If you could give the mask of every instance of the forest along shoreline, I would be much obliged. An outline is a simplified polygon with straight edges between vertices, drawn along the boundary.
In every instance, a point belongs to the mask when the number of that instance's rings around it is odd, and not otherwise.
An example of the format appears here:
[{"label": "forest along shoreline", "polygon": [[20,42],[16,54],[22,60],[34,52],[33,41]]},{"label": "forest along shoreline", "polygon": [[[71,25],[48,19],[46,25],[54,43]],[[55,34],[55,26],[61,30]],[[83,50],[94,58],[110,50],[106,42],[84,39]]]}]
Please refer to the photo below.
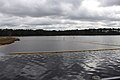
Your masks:
[{"label": "forest along shoreline", "polygon": [[0,46],[3,45],[14,43],[16,41],[20,41],[20,39],[19,38],[11,37],[0,37]]}]

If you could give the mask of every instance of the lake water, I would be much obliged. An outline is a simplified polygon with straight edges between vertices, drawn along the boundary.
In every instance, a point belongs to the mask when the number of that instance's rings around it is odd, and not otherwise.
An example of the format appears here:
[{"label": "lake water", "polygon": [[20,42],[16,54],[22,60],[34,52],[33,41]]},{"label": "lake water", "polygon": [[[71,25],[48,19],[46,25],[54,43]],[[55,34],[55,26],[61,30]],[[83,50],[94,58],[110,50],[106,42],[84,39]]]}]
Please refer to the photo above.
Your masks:
[{"label": "lake water", "polygon": [[20,39],[20,41],[18,42],[13,43],[13,44],[2,46],[0,46],[0,52],[3,53],[18,52],[29,52],[33,51],[31,52],[52,51],[57,51],[72,50],[80,50],[97,49],[112,48],[116,48],[120,47],[120,36],[45,36],[41,37],[19,37]]},{"label": "lake water", "polygon": [[107,80],[106,78],[116,77],[120,77],[120,50],[116,50],[98,51],[78,52],[73,52],[69,53],[67,52],[63,53],[59,53],[35,54],[30,54],[24,55],[26,54],[18,55],[6,55],[12,52],[29,52],[34,51],[32,52],[43,51],[55,51],[74,50],[86,50],[91,49],[89,50],[98,49],[105,49],[120,48],[120,36],[48,36],[44,36],[42,37],[20,37],[21,41],[13,43],[13,44],[2,46],[0,48],[1,55],[4,54],[7,56],[1,56],[0,61],[0,80],[100,80],[98,79]]}]

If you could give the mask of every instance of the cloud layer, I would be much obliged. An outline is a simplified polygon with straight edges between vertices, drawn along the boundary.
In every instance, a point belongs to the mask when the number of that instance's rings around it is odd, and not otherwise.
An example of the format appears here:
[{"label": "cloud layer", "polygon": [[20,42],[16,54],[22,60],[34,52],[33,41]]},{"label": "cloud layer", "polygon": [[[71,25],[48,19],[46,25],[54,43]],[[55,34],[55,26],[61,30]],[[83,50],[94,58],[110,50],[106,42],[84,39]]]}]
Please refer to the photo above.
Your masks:
[{"label": "cloud layer", "polygon": [[12,28],[19,29],[17,28],[32,29],[58,29],[56,30],[63,29],[61,30],[68,29],[76,29],[89,28],[114,27],[120,27],[120,1],[118,0],[1,0],[0,3],[0,28]]}]

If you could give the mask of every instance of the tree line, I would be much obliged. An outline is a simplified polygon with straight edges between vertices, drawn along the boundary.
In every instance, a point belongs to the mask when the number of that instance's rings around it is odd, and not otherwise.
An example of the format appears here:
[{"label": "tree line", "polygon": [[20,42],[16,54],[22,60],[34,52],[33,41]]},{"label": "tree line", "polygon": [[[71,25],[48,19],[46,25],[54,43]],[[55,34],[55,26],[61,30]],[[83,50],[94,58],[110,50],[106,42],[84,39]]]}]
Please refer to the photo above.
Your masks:
[{"label": "tree line", "polygon": [[60,31],[54,30],[47,30],[39,29],[35,30],[27,29],[0,29],[0,36],[62,36],[66,35],[64,36],[70,35],[68,36],[73,35],[120,35],[120,29],[108,28],[100,28],[98,29],[91,29],[77,30],[66,30],[62,31],[58,30]]}]

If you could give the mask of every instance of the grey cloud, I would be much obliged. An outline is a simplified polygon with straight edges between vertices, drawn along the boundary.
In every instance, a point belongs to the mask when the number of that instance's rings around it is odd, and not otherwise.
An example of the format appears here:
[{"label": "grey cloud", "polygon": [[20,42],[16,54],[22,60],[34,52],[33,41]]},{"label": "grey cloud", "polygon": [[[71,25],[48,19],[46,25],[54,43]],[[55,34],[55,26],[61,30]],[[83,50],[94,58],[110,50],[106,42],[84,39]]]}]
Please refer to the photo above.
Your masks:
[{"label": "grey cloud", "polygon": [[106,16],[102,15],[104,16],[94,15],[95,16],[91,15],[82,15],[76,16],[78,15],[71,15],[73,16],[69,16],[68,18],[74,20],[88,21],[94,21],[92,22],[99,21],[120,21],[120,20],[119,16],[118,18]]},{"label": "grey cloud", "polygon": [[62,16],[63,9],[62,8],[61,4],[64,3],[64,4],[68,3],[73,5],[74,6],[79,6],[79,4],[81,0],[75,0],[77,1],[71,0],[60,0],[62,1],[56,0],[28,0],[30,1],[24,0],[3,0],[5,1],[0,1],[0,3],[3,5],[0,5],[0,12],[2,12],[2,13],[11,15],[16,16],[26,17],[25,16],[37,17],[50,16],[55,15]]},{"label": "grey cloud", "polygon": [[102,26],[113,27],[120,27],[120,21],[113,21],[109,22],[106,22],[106,24]]},{"label": "grey cloud", "polygon": [[[20,25],[31,25],[31,26],[38,25],[42,25],[45,27],[44,28],[47,29],[50,27],[51,28],[49,29],[54,28],[49,26],[50,25],[59,24],[65,24],[63,25],[70,24],[79,24],[79,21],[83,22],[86,21],[92,22],[96,22],[101,21],[99,22],[107,21],[108,23],[108,26],[114,26],[111,24],[109,24],[110,21],[120,21],[120,16],[119,18],[120,12],[120,1],[118,0],[90,0],[88,1],[98,1],[100,4],[100,6],[96,6],[91,8],[89,8],[90,6],[87,6],[90,4],[91,6],[94,5],[94,4],[88,3],[88,5],[82,6],[83,3],[81,2],[85,1],[87,2],[88,0],[4,0],[0,0],[0,14],[2,14],[2,16],[0,16],[0,25],[5,25],[16,26],[16,27]],[[32,28],[27,26],[23,28]],[[46,28],[44,25],[49,25]],[[117,7],[112,7],[116,5]],[[64,28],[62,27],[57,27],[60,28]],[[55,29],[57,28],[56,26]],[[93,24],[92,26],[94,26]],[[19,26],[21,27],[23,26]]]},{"label": "grey cloud", "polygon": [[[96,12],[92,12],[91,10],[87,10],[83,8],[80,9],[81,5],[81,2],[85,0],[33,0],[35,1],[31,0],[27,1],[28,0],[3,0],[1,1],[0,2],[3,5],[0,5],[0,12],[4,14],[8,14],[8,15],[24,17],[28,16],[33,17],[42,17],[49,16],[47,17],[55,16],[56,18],[60,17],[73,19],[88,20],[94,20],[92,21],[98,20],[102,20],[111,19],[113,18],[109,18],[106,16],[101,15],[99,16],[100,12],[98,12],[99,14],[96,14]],[[104,4],[108,5],[117,4],[119,3],[119,0],[101,0],[101,3]],[[98,0],[97,0],[95,1],[100,1]],[[67,9],[69,8],[70,10]]]},{"label": "grey cloud", "polygon": [[76,24],[76,22],[74,21],[62,19],[58,19],[46,18],[38,18],[40,19],[36,18],[38,19],[34,19],[25,23],[27,25],[50,25],[63,24]]},{"label": "grey cloud", "polygon": [[116,15],[119,15],[120,15],[120,14],[119,14],[120,10],[116,12],[115,13],[113,9],[112,8],[109,12],[107,9],[109,8],[104,9],[102,8],[103,9],[98,8],[98,9],[93,11],[85,9],[80,9],[78,12],[77,10],[75,14],[71,13],[73,14],[69,14],[69,16],[65,17],[72,20],[88,21],[94,21],[92,22],[99,21],[120,21],[120,17]]},{"label": "grey cloud", "polygon": [[1,15],[0,18],[0,26],[8,25],[9,26],[19,25],[20,23],[20,19],[16,17],[7,16],[5,15]]},{"label": "grey cloud", "polygon": [[0,12],[2,12],[2,13],[11,15],[16,16],[21,16],[25,17],[26,16],[37,17],[46,16],[55,15],[59,15],[61,11],[60,7],[59,9],[59,4],[50,4],[47,2],[44,1],[46,0],[39,1],[41,0],[37,1],[39,0],[34,0],[34,3],[33,0],[28,0],[30,1],[24,0],[5,0],[1,2],[0,3],[4,4],[0,6]]},{"label": "grey cloud", "polygon": [[120,0],[100,0],[103,6],[115,6],[116,4],[116,6],[120,5]]}]

